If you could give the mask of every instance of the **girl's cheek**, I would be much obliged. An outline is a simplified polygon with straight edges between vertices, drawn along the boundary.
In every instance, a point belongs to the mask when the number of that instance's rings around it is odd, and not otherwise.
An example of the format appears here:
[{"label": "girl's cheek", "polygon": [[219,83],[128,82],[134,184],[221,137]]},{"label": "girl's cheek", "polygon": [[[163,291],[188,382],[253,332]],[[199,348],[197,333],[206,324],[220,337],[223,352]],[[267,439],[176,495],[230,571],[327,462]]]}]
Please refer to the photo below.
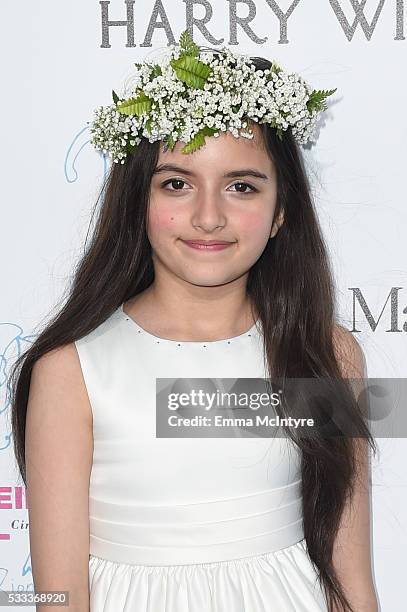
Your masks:
[{"label": "girl's cheek", "polygon": [[271,222],[271,218],[266,217],[266,216],[254,213],[244,213],[239,220],[239,227],[242,234],[249,235],[254,235],[259,233],[263,234],[266,230],[268,226]]},{"label": "girl's cheek", "polygon": [[151,210],[149,217],[149,228],[150,232],[155,233],[161,233],[172,232],[176,227],[176,218],[173,213],[161,211],[159,212],[156,210]]}]

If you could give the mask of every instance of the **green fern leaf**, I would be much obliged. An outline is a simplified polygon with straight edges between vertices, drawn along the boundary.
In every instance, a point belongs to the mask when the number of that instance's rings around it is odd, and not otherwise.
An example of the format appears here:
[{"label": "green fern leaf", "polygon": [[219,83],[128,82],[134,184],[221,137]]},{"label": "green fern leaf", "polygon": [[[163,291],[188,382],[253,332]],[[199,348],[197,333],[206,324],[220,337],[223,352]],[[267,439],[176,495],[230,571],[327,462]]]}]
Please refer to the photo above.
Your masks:
[{"label": "green fern leaf", "polygon": [[119,98],[118,96],[114,90],[112,90],[112,95],[114,103],[117,104],[118,100],[119,102]]},{"label": "green fern leaf", "polygon": [[118,105],[117,109],[121,114],[130,115],[135,115],[140,116],[149,112],[152,104],[152,100],[146,96],[144,92],[141,92],[137,98],[131,98],[125,101]]},{"label": "green fern leaf", "polygon": [[165,142],[168,149],[172,151],[174,149],[175,145],[175,141],[171,133],[167,138]]},{"label": "green fern leaf", "polygon": [[186,30],[181,33],[179,44],[182,55],[183,54],[195,57],[199,56],[199,48],[194,42],[192,38],[187,30]]},{"label": "green fern leaf", "polygon": [[153,77],[156,77],[161,75],[162,73],[161,66],[157,64],[155,64],[151,73]]},{"label": "green fern leaf", "polygon": [[203,89],[206,81],[211,71],[211,67],[192,56],[182,56],[177,59],[172,59],[170,63],[178,78],[189,86],[194,88]]},{"label": "green fern leaf", "polygon": [[318,111],[323,110],[327,108],[327,103],[326,105],[325,99],[337,91],[337,88],[331,90],[316,90],[312,91],[306,104],[309,111],[318,110]]},{"label": "green fern leaf", "polygon": [[151,134],[151,129],[152,119],[151,117],[146,121],[145,125],[145,129]]},{"label": "green fern leaf", "polygon": [[186,154],[191,153],[197,150],[205,144],[205,136],[211,136],[219,130],[206,126],[198,132],[181,150],[181,152]]}]

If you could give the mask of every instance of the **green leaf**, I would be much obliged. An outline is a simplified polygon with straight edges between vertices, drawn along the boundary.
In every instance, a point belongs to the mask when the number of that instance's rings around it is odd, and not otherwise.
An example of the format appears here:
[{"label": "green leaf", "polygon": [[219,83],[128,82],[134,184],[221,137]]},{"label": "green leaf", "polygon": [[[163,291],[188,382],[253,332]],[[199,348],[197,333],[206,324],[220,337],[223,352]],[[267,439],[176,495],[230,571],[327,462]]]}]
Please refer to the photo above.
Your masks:
[{"label": "green leaf", "polygon": [[271,81],[273,76],[273,73],[277,74],[282,71],[282,67],[281,69],[276,63],[272,63],[272,65],[269,72],[266,76],[266,82]]},{"label": "green leaf", "polygon": [[128,153],[132,153],[137,147],[137,144],[131,145],[130,140],[127,140],[126,146],[126,150]]},{"label": "green leaf", "polygon": [[277,128],[276,133],[277,131],[277,135],[281,142],[283,139],[282,129],[281,128]]},{"label": "green leaf", "polygon": [[162,73],[161,66],[157,64],[155,64],[151,73],[153,77],[156,77],[161,75]]},{"label": "green leaf", "polygon": [[151,134],[151,129],[152,119],[151,117],[146,121],[145,125],[145,129]]},{"label": "green leaf", "polygon": [[315,109],[319,111],[327,108],[327,103],[326,105],[325,99],[337,91],[337,88],[331,90],[316,90],[312,91],[306,104],[309,112]]},{"label": "green leaf", "polygon": [[206,126],[198,132],[181,150],[181,152],[186,154],[191,153],[197,150],[205,144],[205,136],[211,136],[219,130]]},{"label": "green leaf", "polygon": [[134,63],[134,65],[137,69],[141,69],[142,65],[142,63]]},{"label": "green leaf", "polygon": [[114,103],[117,104],[118,100],[119,102],[119,98],[118,96],[114,90],[112,90],[112,95]]},{"label": "green leaf", "polygon": [[168,149],[172,151],[174,149],[175,145],[175,140],[172,135],[171,133],[167,138],[165,142]]},{"label": "green leaf", "polygon": [[182,56],[177,59],[172,59],[170,63],[178,78],[189,86],[202,90],[207,79],[212,70],[210,66],[191,56]]},{"label": "green leaf", "polygon": [[152,100],[142,91],[137,98],[131,98],[125,101],[118,105],[117,110],[121,113],[127,115],[135,115],[140,116],[149,112],[152,104]]},{"label": "green leaf", "polygon": [[199,56],[199,48],[194,42],[192,38],[187,30],[186,30],[181,33],[179,44],[182,55],[183,54],[195,57]]}]

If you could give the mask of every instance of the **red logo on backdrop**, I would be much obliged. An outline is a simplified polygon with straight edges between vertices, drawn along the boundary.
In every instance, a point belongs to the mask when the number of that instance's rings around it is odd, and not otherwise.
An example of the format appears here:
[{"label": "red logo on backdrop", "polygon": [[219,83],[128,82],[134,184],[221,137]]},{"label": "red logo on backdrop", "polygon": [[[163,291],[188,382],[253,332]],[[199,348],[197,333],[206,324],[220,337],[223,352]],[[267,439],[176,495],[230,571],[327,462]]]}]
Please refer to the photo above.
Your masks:
[{"label": "red logo on backdrop", "polygon": [[[2,486],[0,489],[0,510],[26,510],[28,507],[28,494],[26,491],[25,487],[17,486]],[[4,533],[0,532],[0,541],[10,540],[10,533]]]}]

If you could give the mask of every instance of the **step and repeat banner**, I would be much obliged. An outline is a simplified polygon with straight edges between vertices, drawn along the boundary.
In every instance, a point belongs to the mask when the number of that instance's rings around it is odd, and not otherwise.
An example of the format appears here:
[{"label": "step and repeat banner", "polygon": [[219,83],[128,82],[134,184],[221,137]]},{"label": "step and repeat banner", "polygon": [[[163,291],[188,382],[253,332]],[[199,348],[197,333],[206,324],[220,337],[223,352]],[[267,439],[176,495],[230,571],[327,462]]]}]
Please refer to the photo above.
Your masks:
[{"label": "step and repeat banner", "polygon": [[[133,64],[163,53],[169,44],[176,44],[182,31],[188,29],[198,44],[215,47],[227,44],[232,50],[274,60],[289,71],[300,73],[315,89],[337,89],[325,115],[316,145],[303,148],[315,203],[333,263],[337,288],[337,319],[356,336],[365,353],[368,377],[399,378],[407,376],[407,204],[406,197],[407,19],[407,0],[93,0],[58,3],[43,0],[29,3],[7,1],[2,4],[3,79],[2,114],[1,249],[3,265],[0,322],[0,590],[30,591],[33,587],[29,545],[28,498],[14,462],[9,406],[6,397],[7,379],[13,359],[33,341],[35,330],[54,311],[66,288],[74,266],[82,254],[91,215],[104,176],[111,162],[91,147],[89,125],[95,106],[111,104],[111,90],[120,91],[132,72]],[[407,517],[406,437],[379,438],[379,456],[372,460],[372,536],[375,583],[383,612],[393,612],[403,608]]]}]

